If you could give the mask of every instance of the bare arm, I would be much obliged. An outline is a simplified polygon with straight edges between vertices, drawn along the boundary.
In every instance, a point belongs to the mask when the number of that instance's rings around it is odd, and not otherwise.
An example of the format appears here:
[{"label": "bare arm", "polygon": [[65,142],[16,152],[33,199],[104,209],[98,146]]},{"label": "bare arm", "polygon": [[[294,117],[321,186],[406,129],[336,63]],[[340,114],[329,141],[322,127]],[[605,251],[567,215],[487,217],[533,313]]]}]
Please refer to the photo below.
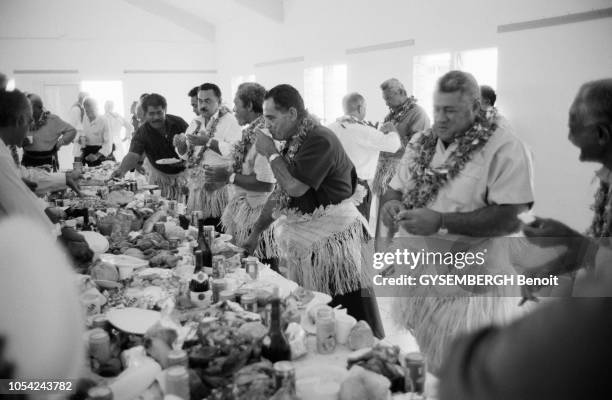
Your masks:
[{"label": "bare arm", "polygon": [[275,177],[278,183],[290,197],[299,197],[303,195],[308,191],[310,187],[292,176],[289,171],[287,163],[283,157],[278,157],[270,163]]},{"label": "bare arm", "polygon": [[76,129],[71,127],[71,128],[66,130],[62,132],[62,135],[60,139],[60,143],[61,145],[65,145],[69,144],[73,141],[76,136],[77,133]]},{"label": "bare arm", "polygon": [[129,152],[123,159],[120,166],[118,170],[120,172],[121,176],[125,175],[126,172],[136,168],[141,157],[139,154],[133,152]]},{"label": "bare arm", "polygon": [[262,182],[257,180],[256,175],[248,175],[236,174],[234,184],[248,190],[256,192],[268,192],[272,191],[274,187],[273,183]]},{"label": "bare arm", "polygon": [[494,205],[485,207],[471,212],[443,213],[444,225],[449,232],[468,236],[478,237],[501,236],[516,232],[520,227],[520,222],[517,215],[528,209],[528,204],[520,204],[516,205]]}]

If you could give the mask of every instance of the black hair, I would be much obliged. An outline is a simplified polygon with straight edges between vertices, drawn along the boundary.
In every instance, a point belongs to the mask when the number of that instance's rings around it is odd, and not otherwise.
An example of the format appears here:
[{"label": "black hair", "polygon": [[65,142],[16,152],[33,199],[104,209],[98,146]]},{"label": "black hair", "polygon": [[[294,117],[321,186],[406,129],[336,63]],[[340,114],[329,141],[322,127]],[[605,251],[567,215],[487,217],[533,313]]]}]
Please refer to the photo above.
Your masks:
[{"label": "black hair", "polygon": [[481,98],[483,99],[487,99],[492,107],[493,105],[494,107],[497,98],[496,94],[493,88],[487,85],[481,85],[480,88]]},{"label": "black hair", "polygon": [[205,83],[199,86],[199,91],[212,90],[217,98],[221,99],[221,91],[219,87],[215,84],[213,83]]},{"label": "black hair", "polygon": [[286,84],[282,84],[276,86],[268,91],[265,95],[264,100],[271,99],[273,100],[277,108],[285,112],[289,110],[292,107],[296,109],[298,118],[303,118],[306,116],[307,112],[305,108],[303,99],[297,89],[290,85]]},{"label": "black hair", "polygon": [[161,106],[165,110],[167,107],[167,103],[165,98],[161,95],[156,93],[152,93],[141,98],[141,103],[143,111],[146,112],[149,107],[157,107]]}]

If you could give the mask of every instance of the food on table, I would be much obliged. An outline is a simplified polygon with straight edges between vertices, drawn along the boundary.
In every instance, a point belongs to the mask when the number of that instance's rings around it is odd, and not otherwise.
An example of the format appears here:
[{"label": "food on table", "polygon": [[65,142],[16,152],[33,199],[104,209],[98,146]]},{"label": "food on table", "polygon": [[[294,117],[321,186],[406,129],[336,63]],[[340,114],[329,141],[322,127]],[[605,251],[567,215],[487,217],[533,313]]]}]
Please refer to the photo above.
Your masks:
[{"label": "food on table", "polygon": [[268,328],[264,326],[261,322],[246,322],[238,329],[238,333],[254,340],[259,340],[263,338],[268,332]]},{"label": "food on table", "polygon": [[386,377],[355,365],[349,372],[349,375],[341,384],[339,396],[339,400],[386,400],[390,398],[390,391],[389,393],[390,382]]},{"label": "food on table", "polygon": [[348,368],[352,370],[356,366],[358,366],[384,376],[391,382],[391,392],[401,392],[405,391],[405,374],[404,370],[400,364],[400,350],[398,346],[391,346],[378,344],[371,349],[363,352],[355,356],[349,357],[348,362]]},{"label": "food on table", "polygon": [[160,222],[161,222],[162,218],[162,217],[166,217],[166,213],[163,209],[158,211],[154,212],[146,221],[143,226],[143,232],[144,234],[148,234],[152,232],[154,227],[155,223]]},{"label": "food on table", "polygon": [[93,280],[98,280],[111,281],[115,282],[119,280],[119,273],[117,269],[114,265],[97,260],[90,268],[89,273]]},{"label": "food on table", "polygon": [[368,323],[362,320],[357,322],[349,334],[347,344],[351,350],[356,350],[361,349],[367,347],[371,347],[374,343],[374,336],[371,328]]},{"label": "food on table", "polygon": [[108,194],[106,200],[109,204],[120,205],[125,205],[133,201],[134,197],[134,193],[130,191],[124,190],[116,190],[118,191],[113,191]]},{"label": "food on table", "polygon": [[315,296],[313,292],[309,290],[299,287],[298,289],[294,290],[291,294],[291,296],[295,298],[298,302],[298,306],[301,308],[305,307]]}]

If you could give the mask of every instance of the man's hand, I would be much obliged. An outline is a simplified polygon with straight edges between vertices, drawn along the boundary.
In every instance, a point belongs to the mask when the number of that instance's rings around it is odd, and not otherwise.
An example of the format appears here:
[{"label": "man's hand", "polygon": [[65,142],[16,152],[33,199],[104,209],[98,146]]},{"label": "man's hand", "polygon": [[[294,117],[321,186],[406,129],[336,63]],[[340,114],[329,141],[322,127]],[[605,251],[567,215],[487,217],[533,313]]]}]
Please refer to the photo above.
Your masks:
[{"label": "man's hand", "polygon": [[426,208],[421,208],[417,209],[401,211],[398,215],[399,223],[407,232],[417,235],[426,236],[436,233],[442,227],[442,215],[439,213]]},{"label": "man's hand", "polygon": [[179,134],[181,135],[175,135],[173,138],[173,143],[174,147],[176,147],[179,153],[180,154],[184,154],[188,152],[187,137],[183,134]]},{"label": "man's hand", "polygon": [[245,253],[248,255],[252,255],[255,251],[257,249],[258,243],[258,235],[251,234],[247,240],[247,241],[242,244],[241,246],[244,250],[245,248]]},{"label": "man's hand", "polygon": [[389,133],[390,132],[397,132],[397,125],[394,123],[390,121],[385,123],[378,129],[385,134]]},{"label": "man's hand", "polygon": [[80,190],[80,186],[78,183],[78,179],[79,179],[81,175],[77,173],[70,171],[66,173],[66,185],[72,189],[79,197],[82,195]]},{"label": "man's hand", "polygon": [[186,135],[187,141],[191,146],[204,146],[210,140],[210,136],[206,134],[200,135],[188,134]]},{"label": "man's hand", "polygon": [[257,152],[268,158],[273,154],[278,152],[275,145],[274,140],[265,134],[261,130],[257,130],[256,142],[255,143]]},{"label": "man's hand", "polygon": [[225,184],[229,183],[229,178],[231,174],[230,170],[225,167],[217,167],[205,166],[205,179],[206,183],[215,184],[221,184],[225,185]]},{"label": "man's hand", "polygon": [[27,179],[23,178],[22,179],[22,180],[27,187],[33,192],[35,192],[38,185],[37,183]]},{"label": "man's hand", "polygon": [[389,227],[393,227],[396,222],[396,217],[399,213],[404,208],[402,202],[398,200],[391,200],[386,202],[383,206],[382,211],[381,209],[382,220],[385,226]]},{"label": "man's hand", "polygon": [[580,241],[584,236],[566,225],[554,219],[544,219],[536,217],[535,221],[523,227],[523,232],[530,242],[540,247],[550,247],[562,245],[563,246],[571,247]]}]

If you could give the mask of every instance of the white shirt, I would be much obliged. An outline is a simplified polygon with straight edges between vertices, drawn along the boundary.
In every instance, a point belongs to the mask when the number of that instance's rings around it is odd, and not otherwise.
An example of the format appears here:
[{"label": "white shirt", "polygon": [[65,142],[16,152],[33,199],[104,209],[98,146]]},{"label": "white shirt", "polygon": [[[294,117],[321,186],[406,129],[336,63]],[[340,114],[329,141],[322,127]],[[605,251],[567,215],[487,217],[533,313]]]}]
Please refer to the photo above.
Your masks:
[{"label": "white shirt", "polygon": [[0,217],[7,216],[25,216],[31,219],[48,232],[52,232],[56,229],[45,213],[47,206],[44,201],[36,197],[21,179],[20,173],[15,164],[9,148],[0,139]]},{"label": "white shirt", "polygon": [[126,119],[120,115],[114,112],[112,113],[105,113],[103,117],[107,120],[107,122],[109,129],[111,140],[116,146],[118,149],[121,145],[122,140],[121,137],[121,129],[125,127],[125,136],[128,137],[132,134],[133,130],[132,124]]},{"label": "white shirt", "polygon": [[[0,262],[0,324],[3,330],[0,334],[6,338],[5,358],[16,363],[15,378],[26,379],[54,378],[73,379],[80,374],[85,360],[81,343],[85,327],[76,286],[76,275],[70,267],[71,263],[56,241],[55,237],[51,236],[34,221],[34,213],[30,212],[30,218],[22,216],[0,218],[0,247],[2,251]],[[5,192],[4,179],[1,191]]]},{"label": "white shirt", "polygon": [[357,123],[357,119],[352,116],[344,116],[328,126],[337,136],[349,157],[355,166],[358,178],[365,180],[371,180],[375,177],[376,168],[380,151],[394,152],[400,148],[401,144],[397,131],[386,134],[370,126]]},{"label": "white shirt", "polygon": [[87,146],[101,146],[100,153],[106,157],[112,152],[112,141],[109,124],[107,119],[101,116],[97,116],[92,122],[87,117],[88,123],[84,127],[82,133],[87,139]]},{"label": "white shirt", "polygon": [[77,133],[73,142],[73,155],[76,157],[80,157],[81,153],[81,148],[78,142],[78,138],[79,138],[83,130],[84,125],[87,119],[85,113],[75,104],[70,108],[69,114],[68,123],[76,129]]},{"label": "white shirt", "polygon": [[[205,149],[203,164],[216,165],[223,163],[221,159],[229,162],[229,157],[233,149],[234,144],[242,138],[242,130],[236,119],[232,113],[226,113],[219,121],[213,134],[213,138],[217,141],[221,156],[217,153],[209,149]],[[191,123],[187,129],[186,133],[195,134],[209,134],[214,121],[219,118],[219,109],[209,120],[205,125],[203,117],[196,117]],[[194,152],[202,151],[202,146],[198,146]],[[186,159],[187,153],[181,155],[181,158]],[[200,128],[196,131],[198,125],[198,121],[201,123]],[[180,154],[177,149],[177,154]]]},{"label": "white shirt", "polygon": [[[531,158],[525,146],[518,138],[508,131],[499,127],[490,138],[486,145],[477,152],[456,177],[445,184],[439,191],[437,196],[426,208],[439,212],[471,212],[490,205],[515,204],[524,204],[534,202],[533,167]],[[409,144],[395,174],[389,185],[392,189],[403,192],[412,188],[415,184],[409,169],[416,155]],[[445,149],[443,143],[438,139],[435,153],[431,162],[432,167],[440,167],[456,147],[456,143],[452,143]],[[411,139],[411,143],[416,142],[426,131],[417,134]]]},{"label": "white shirt", "polygon": [[[276,183],[276,180],[270,164],[266,158],[257,152],[254,142],[247,154],[243,163],[242,175],[255,175],[256,179],[261,182],[272,183]],[[244,195],[247,201],[252,208],[254,208],[265,203],[270,193],[271,192],[261,192],[248,190],[234,184],[234,190],[237,195]]]}]

